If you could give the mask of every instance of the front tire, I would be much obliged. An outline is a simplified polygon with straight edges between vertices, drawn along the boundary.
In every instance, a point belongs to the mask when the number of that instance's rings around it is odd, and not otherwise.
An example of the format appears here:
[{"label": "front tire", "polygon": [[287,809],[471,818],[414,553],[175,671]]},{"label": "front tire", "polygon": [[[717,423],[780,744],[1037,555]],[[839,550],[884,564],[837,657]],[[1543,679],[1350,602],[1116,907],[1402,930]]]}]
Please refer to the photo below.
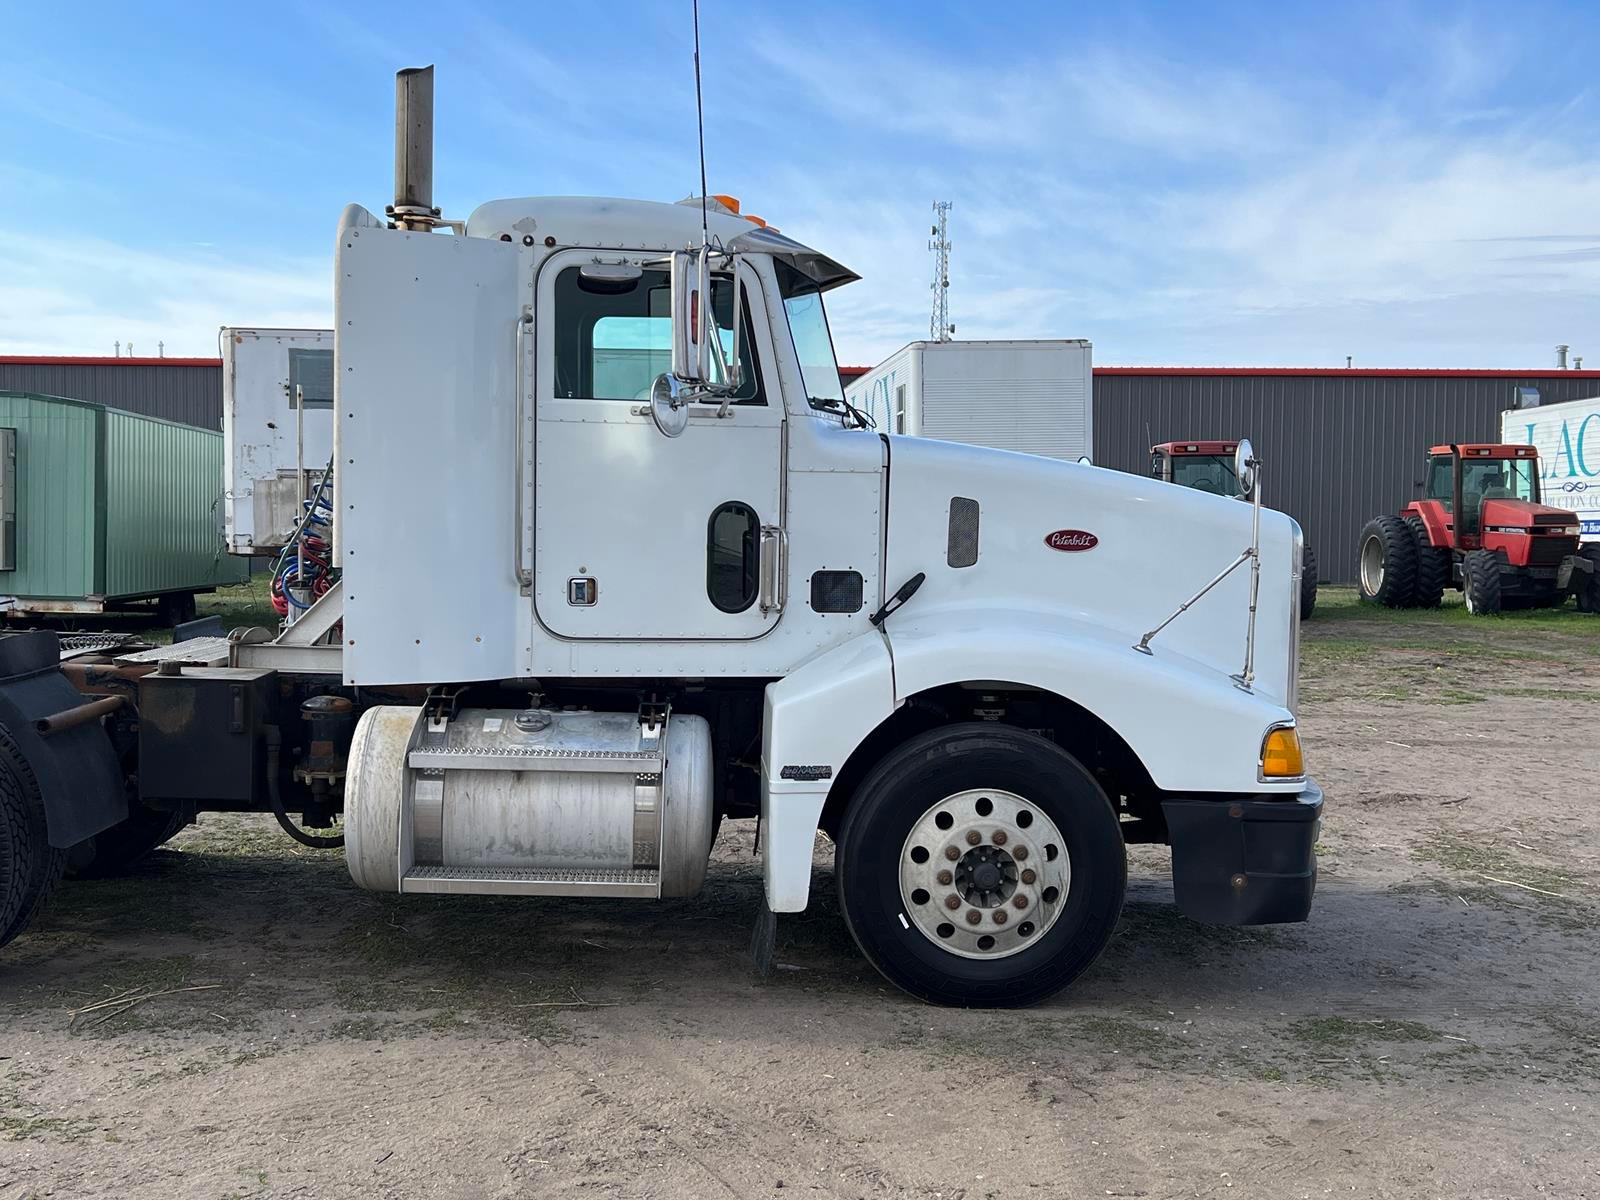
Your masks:
[{"label": "front tire", "polygon": [[1463,589],[1468,613],[1475,615],[1493,615],[1501,612],[1503,607],[1499,556],[1494,552],[1480,549],[1467,552],[1463,558]]},{"label": "front tire", "polygon": [[1579,611],[1586,613],[1600,613],[1600,545],[1588,545],[1580,548],[1579,555],[1592,563],[1594,568],[1576,592],[1576,604]]},{"label": "front tire", "polygon": [[1367,523],[1359,538],[1358,567],[1359,590],[1362,600],[1391,608],[1411,607],[1415,597],[1417,564],[1416,546],[1409,527],[1399,516],[1380,516]]},{"label": "front tire", "polygon": [[7,943],[28,926],[63,873],[66,853],[49,845],[44,805],[34,774],[10,737],[0,729],[0,947]]},{"label": "front tire", "polygon": [[1100,787],[1078,762],[1044,737],[990,722],[938,728],[913,738],[887,756],[863,781],[849,805],[840,832],[836,874],[845,921],[862,952],[885,977],[914,996],[944,1005],[1014,1007],[1037,1003],[1068,985],[1092,964],[1107,943],[1119,917],[1126,886],[1126,855],[1116,812]]}]

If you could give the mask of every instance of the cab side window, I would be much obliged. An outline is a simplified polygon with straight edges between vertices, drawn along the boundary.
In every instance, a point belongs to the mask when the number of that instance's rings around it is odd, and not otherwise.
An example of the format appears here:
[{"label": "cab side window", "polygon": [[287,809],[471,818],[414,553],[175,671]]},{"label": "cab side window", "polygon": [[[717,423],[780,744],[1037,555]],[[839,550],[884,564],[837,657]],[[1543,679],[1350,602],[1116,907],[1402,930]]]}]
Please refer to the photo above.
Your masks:
[{"label": "cab side window", "polygon": [[1429,459],[1428,472],[1426,478],[1425,499],[1441,501],[1446,511],[1453,511],[1454,497],[1453,459],[1449,456],[1434,456]]},{"label": "cab side window", "polygon": [[[586,278],[581,265],[560,270],[554,288],[554,393],[555,397],[647,402],[654,379],[671,368],[670,277],[665,270],[645,269],[635,278]],[[734,400],[736,404],[766,404],[745,309],[740,342],[742,385]],[[733,350],[733,286],[729,278],[713,279],[713,308],[727,353]]]}]

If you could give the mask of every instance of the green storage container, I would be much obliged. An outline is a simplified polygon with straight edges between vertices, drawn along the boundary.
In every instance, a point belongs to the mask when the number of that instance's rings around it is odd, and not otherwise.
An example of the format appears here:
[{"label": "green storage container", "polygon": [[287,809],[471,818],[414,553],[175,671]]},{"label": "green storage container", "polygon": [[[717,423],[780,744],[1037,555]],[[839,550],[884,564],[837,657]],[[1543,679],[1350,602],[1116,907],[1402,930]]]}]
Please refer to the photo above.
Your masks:
[{"label": "green storage container", "polygon": [[223,436],[219,433],[59,397],[0,390],[0,594],[14,611],[95,612],[123,601],[166,594],[204,591],[248,579],[250,561],[226,554],[223,535]]}]

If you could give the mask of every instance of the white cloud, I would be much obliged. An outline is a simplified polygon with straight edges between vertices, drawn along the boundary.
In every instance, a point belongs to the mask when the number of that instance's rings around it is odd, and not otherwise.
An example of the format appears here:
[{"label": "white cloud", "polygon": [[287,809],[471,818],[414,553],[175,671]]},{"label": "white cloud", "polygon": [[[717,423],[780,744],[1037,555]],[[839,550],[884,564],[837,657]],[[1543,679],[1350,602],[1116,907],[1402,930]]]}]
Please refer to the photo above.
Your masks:
[{"label": "white cloud", "polygon": [[331,266],[323,261],[230,263],[215,253],[185,246],[159,251],[135,250],[96,238],[43,237],[3,232],[0,241],[0,354],[111,354],[115,342],[133,343],[140,354],[155,354],[159,342],[168,356],[207,356],[216,354],[216,331],[222,325],[328,327],[331,323]]}]

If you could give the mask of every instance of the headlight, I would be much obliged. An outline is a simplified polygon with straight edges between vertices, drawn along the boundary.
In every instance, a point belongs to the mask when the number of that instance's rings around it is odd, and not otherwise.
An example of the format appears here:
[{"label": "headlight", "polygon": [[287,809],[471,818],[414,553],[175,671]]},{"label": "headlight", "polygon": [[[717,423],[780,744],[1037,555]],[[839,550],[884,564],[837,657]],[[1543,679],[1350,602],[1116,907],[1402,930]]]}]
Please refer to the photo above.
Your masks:
[{"label": "headlight", "polygon": [[1261,749],[1258,775],[1261,780],[1291,779],[1303,777],[1304,773],[1303,755],[1296,727],[1290,723],[1270,727],[1264,737]]}]

